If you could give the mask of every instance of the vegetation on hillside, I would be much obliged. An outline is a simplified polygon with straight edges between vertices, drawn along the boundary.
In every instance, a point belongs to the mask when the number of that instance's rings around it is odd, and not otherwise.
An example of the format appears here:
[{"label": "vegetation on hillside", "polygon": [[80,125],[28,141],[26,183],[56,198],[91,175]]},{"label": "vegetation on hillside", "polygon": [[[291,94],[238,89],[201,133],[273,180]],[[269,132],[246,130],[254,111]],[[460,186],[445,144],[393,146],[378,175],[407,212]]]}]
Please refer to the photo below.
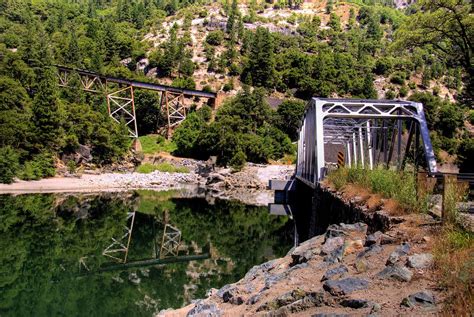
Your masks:
[{"label": "vegetation on hillside", "polygon": [[[178,87],[212,89],[209,81],[195,82],[196,72],[216,73],[223,78],[221,87],[225,92],[244,85],[262,88],[256,96],[244,91],[216,115],[214,123],[194,113],[176,133],[177,154],[205,158],[209,155],[218,155],[220,163],[238,165],[245,161],[263,162],[292,151],[287,138],[295,140],[301,103],[283,104],[276,114],[262,106],[259,102],[241,101],[274,93],[304,100],[314,96],[334,96],[360,98],[409,98],[425,102],[435,147],[457,156],[462,170],[473,170],[468,162],[473,159],[474,141],[464,123],[472,119],[468,111],[472,106],[472,42],[474,25],[469,1],[463,0],[419,1],[404,10],[393,9],[393,1],[362,0],[345,2],[328,1],[325,12],[311,15],[292,13],[284,22],[295,27],[293,32],[271,32],[265,27],[249,28],[245,23],[277,23],[279,18],[266,18],[259,14],[268,4],[258,1],[250,1],[245,12],[240,10],[236,0],[223,2],[219,13],[227,19],[222,28],[205,29],[210,20],[205,6],[211,2],[124,0],[41,1],[3,0],[0,4],[0,171],[3,182],[11,182],[14,176],[33,179],[49,175],[55,161],[83,145],[90,146],[95,164],[105,164],[115,161],[126,153],[130,141],[125,127],[108,118],[106,105],[102,96],[83,93],[79,88],[79,75],[71,76],[72,89],[60,89],[57,84],[55,64],[87,69],[119,77],[135,78],[147,81],[163,80]],[[136,109],[139,134],[157,133],[164,124],[159,95],[153,92],[136,91]],[[278,1],[273,7],[295,9],[302,5],[302,1]],[[199,40],[192,36],[193,25],[200,19],[203,24],[197,28],[207,35]],[[198,40],[206,56],[193,56]],[[150,36],[163,33],[163,40],[154,43]],[[150,63],[143,69],[137,66],[145,57]],[[441,95],[455,99],[455,103],[441,99]],[[260,121],[252,122],[254,111]],[[144,75],[148,70],[156,68],[156,72]],[[420,95],[420,91],[439,96]],[[194,131],[188,136],[184,135],[187,130]],[[37,168],[46,165],[43,171]]]},{"label": "vegetation on hillside", "polygon": [[[234,98],[225,103],[217,112],[215,120],[211,122],[211,112],[209,107],[204,107],[188,116],[186,120],[177,128],[173,135],[173,140],[177,146],[176,154],[183,156],[205,159],[212,155],[218,156],[218,164],[230,165],[239,170],[246,161],[264,163],[271,159],[278,159],[286,153],[292,153],[294,149],[288,136],[278,128],[284,118],[269,107],[264,98],[264,89],[256,89],[252,92],[246,89]],[[298,118],[301,117],[301,113],[294,115]]]}]

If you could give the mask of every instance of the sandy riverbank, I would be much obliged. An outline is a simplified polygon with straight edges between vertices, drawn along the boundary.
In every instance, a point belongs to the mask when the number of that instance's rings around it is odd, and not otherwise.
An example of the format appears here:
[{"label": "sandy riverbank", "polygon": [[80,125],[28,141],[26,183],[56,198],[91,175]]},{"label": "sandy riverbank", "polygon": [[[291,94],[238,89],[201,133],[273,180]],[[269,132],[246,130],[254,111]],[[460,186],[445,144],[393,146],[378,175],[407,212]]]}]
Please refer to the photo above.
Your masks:
[{"label": "sandy riverbank", "polygon": [[134,173],[118,173],[84,174],[79,177],[67,177],[61,176],[33,181],[23,181],[19,180],[11,184],[0,184],[0,194],[52,193],[69,192],[109,192],[126,191],[138,189],[147,189],[160,191],[174,189],[181,189],[193,191],[197,188],[203,188],[208,192],[209,196],[226,199],[236,199],[248,203],[260,205],[265,205],[273,201],[273,192],[265,189],[270,179],[284,179],[293,173],[293,167],[284,165],[254,165],[250,164],[241,171],[233,174],[227,169],[219,169],[207,175],[199,174],[195,171],[188,173],[170,173],[156,171],[148,174]]}]

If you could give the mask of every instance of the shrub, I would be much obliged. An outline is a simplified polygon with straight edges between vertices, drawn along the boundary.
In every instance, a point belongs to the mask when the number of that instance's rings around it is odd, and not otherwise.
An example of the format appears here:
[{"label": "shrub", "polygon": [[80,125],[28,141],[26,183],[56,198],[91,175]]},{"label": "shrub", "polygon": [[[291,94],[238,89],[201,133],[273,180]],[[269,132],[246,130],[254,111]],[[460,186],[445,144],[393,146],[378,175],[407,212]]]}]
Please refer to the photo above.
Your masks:
[{"label": "shrub", "polygon": [[385,94],[385,99],[386,99],[390,100],[395,98],[396,96],[395,92],[394,91],[390,89],[391,90],[387,90]]},{"label": "shrub", "polygon": [[391,75],[390,82],[391,82],[398,85],[403,85],[405,82],[406,75],[404,72],[398,71]]},{"label": "shrub", "polygon": [[244,166],[247,158],[245,154],[242,150],[238,150],[231,159],[229,163],[232,168],[237,171],[240,171]]},{"label": "shrub", "polygon": [[38,180],[45,177],[50,177],[55,175],[56,171],[54,166],[54,162],[53,155],[48,152],[43,152],[33,157],[30,161],[26,161],[20,174],[20,178],[26,180]]},{"label": "shrub", "polygon": [[13,179],[16,175],[16,174],[19,169],[19,156],[17,152],[10,146],[0,147],[0,182],[5,183],[12,183]]},{"label": "shrub", "polygon": [[230,83],[225,83],[222,89],[225,92],[231,91],[233,89],[233,85]]},{"label": "shrub", "polygon": [[69,160],[67,164],[67,168],[69,173],[72,174],[74,174],[76,172],[77,166],[75,161],[73,160]]},{"label": "shrub", "polygon": [[406,173],[385,169],[380,167],[372,170],[361,168],[340,168],[332,172],[328,175],[328,179],[335,187],[338,190],[348,183],[356,184],[368,189],[374,193],[378,193],[387,198],[394,198],[398,203],[400,208],[406,211],[419,212],[426,211],[428,204],[427,198],[418,201],[416,193],[416,183],[415,176],[410,173]]},{"label": "shrub", "polygon": [[212,31],[207,34],[205,41],[209,44],[215,46],[221,45],[222,42],[224,38],[224,33],[220,30],[215,30],[217,31]]},{"label": "shrub", "polygon": [[406,97],[408,93],[408,89],[406,85],[404,85],[399,89],[399,93],[400,97]]},{"label": "shrub", "polygon": [[142,152],[145,154],[152,154],[160,152],[171,152],[176,149],[176,145],[172,141],[166,140],[163,136],[159,135],[147,135],[139,137],[140,142],[142,146]]}]

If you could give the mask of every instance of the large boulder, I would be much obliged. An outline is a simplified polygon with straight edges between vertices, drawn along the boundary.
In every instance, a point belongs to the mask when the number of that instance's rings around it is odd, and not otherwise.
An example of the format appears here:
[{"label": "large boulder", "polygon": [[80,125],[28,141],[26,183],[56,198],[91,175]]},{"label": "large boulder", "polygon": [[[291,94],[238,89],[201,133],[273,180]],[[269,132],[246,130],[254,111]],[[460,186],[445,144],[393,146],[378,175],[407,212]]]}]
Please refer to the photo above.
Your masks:
[{"label": "large boulder", "polygon": [[348,268],[344,265],[343,265],[338,266],[338,267],[327,270],[324,274],[321,280],[321,281],[325,281],[326,280],[331,279],[334,277],[340,277],[347,273],[348,273]]}]

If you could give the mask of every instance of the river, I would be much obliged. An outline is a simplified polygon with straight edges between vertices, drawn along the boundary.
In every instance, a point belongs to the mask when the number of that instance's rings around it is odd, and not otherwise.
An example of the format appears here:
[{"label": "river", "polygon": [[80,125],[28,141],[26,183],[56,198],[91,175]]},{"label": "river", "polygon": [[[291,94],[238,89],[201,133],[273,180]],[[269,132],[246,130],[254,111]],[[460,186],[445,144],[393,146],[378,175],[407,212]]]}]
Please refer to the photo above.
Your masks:
[{"label": "river", "polygon": [[54,194],[0,195],[0,271],[0,316],[152,316],[164,308],[180,308],[195,299],[205,297],[207,290],[237,281],[254,265],[285,255],[294,243],[294,224],[288,217],[271,215],[266,207],[251,206],[235,201],[186,197],[182,192],[172,191],[141,191],[95,194]]}]

